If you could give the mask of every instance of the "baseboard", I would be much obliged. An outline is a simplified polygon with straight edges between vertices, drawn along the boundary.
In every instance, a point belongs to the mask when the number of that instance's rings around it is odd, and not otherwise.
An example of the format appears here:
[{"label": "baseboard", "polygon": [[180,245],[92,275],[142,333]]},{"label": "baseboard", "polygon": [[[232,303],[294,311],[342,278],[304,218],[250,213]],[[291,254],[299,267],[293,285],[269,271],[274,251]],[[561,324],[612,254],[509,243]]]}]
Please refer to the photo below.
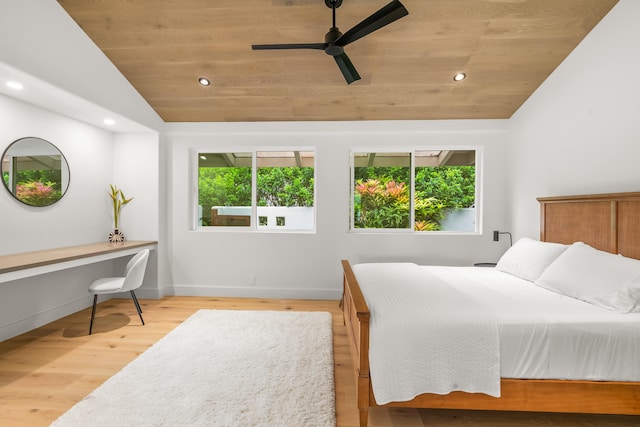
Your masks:
[{"label": "baseboard", "polygon": [[228,297],[255,298],[286,299],[340,300],[342,294],[342,290],[330,289],[306,289],[274,288],[248,287],[226,287],[204,286],[182,285],[173,285],[173,295],[180,296]]},{"label": "baseboard", "polygon": [[89,307],[92,303],[91,295],[85,297],[79,298],[58,306],[49,308],[45,310],[11,322],[4,325],[0,326],[0,341],[6,340],[54,321],[66,316],[77,312]]},{"label": "baseboard", "polygon": [[[49,308],[45,310],[11,322],[0,326],[0,342],[14,337],[42,326],[66,316],[76,313],[92,306],[92,295],[85,296],[58,306]],[[172,295],[174,290],[170,287],[164,287],[162,288],[140,288],[135,291],[138,299],[159,299],[166,295]],[[102,302],[114,297],[130,298],[129,293],[127,292],[122,294],[104,295],[100,296],[98,301]]]},{"label": "baseboard", "polygon": [[159,299],[167,295],[173,295],[173,288],[170,286],[166,286],[161,288],[139,288],[134,291],[138,299]]}]

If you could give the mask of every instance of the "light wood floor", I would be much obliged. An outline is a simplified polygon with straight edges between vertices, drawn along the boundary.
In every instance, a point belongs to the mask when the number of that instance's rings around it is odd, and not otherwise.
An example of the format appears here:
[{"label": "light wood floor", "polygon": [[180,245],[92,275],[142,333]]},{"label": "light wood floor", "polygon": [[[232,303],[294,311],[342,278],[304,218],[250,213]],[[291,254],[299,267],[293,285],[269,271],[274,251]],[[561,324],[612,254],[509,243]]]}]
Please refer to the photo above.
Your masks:
[{"label": "light wood floor", "polygon": [[[99,304],[93,335],[87,336],[90,313],[89,309],[74,314],[0,344],[0,427],[46,426],[188,317],[200,308],[265,310],[329,311],[333,314],[337,423],[338,427],[357,426],[357,409],[354,397],[354,385],[345,330],[337,301],[315,301],[182,297],[166,297],[159,300],[141,300],[146,326],[141,326],[133,303],[126,299],[115,299]],[[370,426],[539,426],[640,426],[640,417],[620,416],[600,416],[469,411],[425,410],[373,408],[370,412]]]}]

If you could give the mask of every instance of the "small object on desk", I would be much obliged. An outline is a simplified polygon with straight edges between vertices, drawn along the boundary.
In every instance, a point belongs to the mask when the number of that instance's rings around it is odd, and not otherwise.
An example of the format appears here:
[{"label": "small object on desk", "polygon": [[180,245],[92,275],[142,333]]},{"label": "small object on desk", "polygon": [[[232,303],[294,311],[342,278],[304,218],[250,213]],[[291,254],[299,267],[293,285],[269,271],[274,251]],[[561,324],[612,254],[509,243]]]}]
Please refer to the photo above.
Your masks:
[{"label": "small object on desk", "polygon": [[478,263],[474,263],[474,266],[477,267],[494,267],[498,264],[497,263],[485,262],[482,262]]},{"label": "small object on desk", "polygon": [[116,228],[109,235],[109,242],[111,243],[115,243],[122,242],[126,239],[124,235],[120,230]]}]

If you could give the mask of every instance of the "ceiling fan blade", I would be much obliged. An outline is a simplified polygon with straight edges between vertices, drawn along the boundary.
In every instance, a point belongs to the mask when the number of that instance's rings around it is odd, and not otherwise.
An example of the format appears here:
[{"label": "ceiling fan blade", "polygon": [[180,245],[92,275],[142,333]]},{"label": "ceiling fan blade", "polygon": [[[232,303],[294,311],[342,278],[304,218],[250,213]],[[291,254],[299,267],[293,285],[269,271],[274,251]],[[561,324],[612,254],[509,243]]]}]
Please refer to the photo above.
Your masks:
[{"label": "ceiling fan blade", "polygon": [[409,14],[407,10],[398,0],[394,0],[343,34],[340,38],[335,41],[335,44],[341,46],[345,46],[403,17]]},{"label": "ceiling fan blade", "polygon": [[298,43],[296,44],[272,44],[256,45],[252,45],[252,50],[273,50],[296,49],[310,49],[323,50],[327,47],[326,43]]},{"label": "ceiling fan blade", "polygon": [[357,71],[348,57],[344,52],[342,54],[334,56],[334,58],[344,77],[348,84],[350,84],[357,80],[360,80],[361,78]]}]

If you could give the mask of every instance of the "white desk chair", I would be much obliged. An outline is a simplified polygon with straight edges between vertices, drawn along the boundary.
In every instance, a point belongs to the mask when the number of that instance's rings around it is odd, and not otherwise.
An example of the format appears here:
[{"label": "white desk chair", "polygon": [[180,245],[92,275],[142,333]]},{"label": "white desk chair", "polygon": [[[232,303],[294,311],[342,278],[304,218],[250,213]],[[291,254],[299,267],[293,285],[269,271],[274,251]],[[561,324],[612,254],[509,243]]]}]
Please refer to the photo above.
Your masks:
[{"label": "white desk chair", "polygon": [[90,284],[89,288],[89,292],[94,295],[93,304],[89,334],[91,334],[94,320],[98,295],[103,294],[109,294],[130,291],[133,300],[143,325],[142,311],[134,291],[141,286],[144,276],[149,255],[149,250],[145,249],[131,258],[126,267],[124,277],[110,277],[97,279]]}]

